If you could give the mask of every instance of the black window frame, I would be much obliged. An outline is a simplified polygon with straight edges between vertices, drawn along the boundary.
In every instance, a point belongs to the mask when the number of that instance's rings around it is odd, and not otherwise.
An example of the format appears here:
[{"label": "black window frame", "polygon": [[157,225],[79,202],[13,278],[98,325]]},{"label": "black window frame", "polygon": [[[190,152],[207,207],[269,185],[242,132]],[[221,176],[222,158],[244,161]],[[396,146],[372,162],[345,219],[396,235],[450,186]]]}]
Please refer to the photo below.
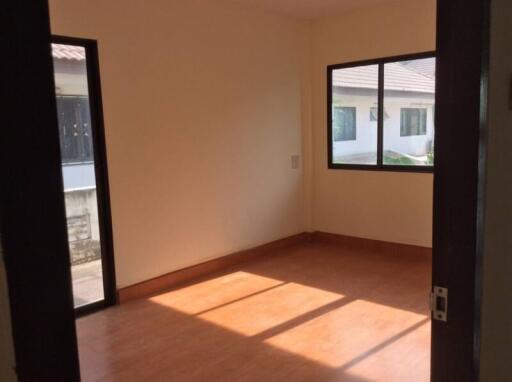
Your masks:
[{"label": "black window frame", "polygon": [[[363,170],[376,171],[434,173],[434,166],[412,165],[391,165],[383,163],[384,114],[384,68],[385,64],[402,61],[432,58],[436,58],[436,51],[428,51],[410,54],[384,57],[375,59],[356,61],[332,65],[328,65],[326,70],[327,74],[327,127],[328,169],[349,170]],[[369,65],[378,65],[378,106],[377,135],[377,164],[342,164],[333,162],[333,136],[332,125],[333,121],[332,114],[333,89],[332,85],[333,73],[334,70],[351,68],[361,66],[367,66]]]},{"label": "black window frame", "polygon": [[[86,71],[88,82],[88,95],[90,110],[95,176],[101,249],[102,270],[104,299],[74,308],[76,317],[81,317],[116,304],[117,297],[114,252],[109,181],[102,97],[98,48],[97,40],[85,38],[81,38],[58,35],[51,35],[51,44],[58,44],[80,46],[85,49],[86,57]],[[69,163],[64,166],[84,163]]]}]

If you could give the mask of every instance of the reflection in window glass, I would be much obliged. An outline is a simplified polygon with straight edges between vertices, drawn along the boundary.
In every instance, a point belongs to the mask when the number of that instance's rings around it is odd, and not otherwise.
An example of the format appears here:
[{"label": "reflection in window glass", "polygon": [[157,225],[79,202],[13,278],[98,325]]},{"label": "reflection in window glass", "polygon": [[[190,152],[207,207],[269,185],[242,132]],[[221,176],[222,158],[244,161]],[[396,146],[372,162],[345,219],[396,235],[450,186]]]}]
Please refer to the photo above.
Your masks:
[{"label": "reflection in window glass", "polygon": [[70,251],[74,301],[75,307],[83,306],[104,299],[103,279],[99,222],[95,175],[91,119],[86,64],[86,52],[84,47],[71,45],[52,44],[52,50],[56,91],[58,120],[65,199],[69,247]]},{"label": "reflection in window glass", "polygon": [[[332,155],[333,163],[342,164],[377,164],[377,125],[371,118],[377,114],[378,100],[378,65],[368,65],[349,68],[332,70],[332,123],[331,127],[332,139]],[[371,114],[368,116],[369,110]]]},{"label": "reflection in window glass", "polygon": [[433,166],[435,90],[435,58],[427,58],[414,60],[389,63],[384,65],[384,106],[390,117],[384,120],[383,161],[385,165]]}]

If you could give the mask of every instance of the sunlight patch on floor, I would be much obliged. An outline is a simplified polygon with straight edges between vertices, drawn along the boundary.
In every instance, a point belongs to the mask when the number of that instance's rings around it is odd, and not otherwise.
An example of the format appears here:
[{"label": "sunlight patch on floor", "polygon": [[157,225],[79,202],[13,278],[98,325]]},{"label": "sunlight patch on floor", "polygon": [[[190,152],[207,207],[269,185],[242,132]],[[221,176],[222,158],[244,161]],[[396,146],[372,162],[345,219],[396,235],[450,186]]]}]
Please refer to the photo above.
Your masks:
[{"label": "sunlight patch on floor", "polygon": [[227,303],[236,301],[252,295],[283,284],[283,281],[257,275],[241,271],[237,271],[229,274],[218,277],[186,287],[152,297],[149,300],[155,303],[178,310],[185,313],[194,315],[223,305]]},{"label": "sunlight patch on floor", "polygon": [[[411,332],[401,336],[404,327],[412,327],[425,320],[427,316],[383,305],[362,300],[355,300],[269,338],[265,339],[265,343],[294,354],[299,355],[329,367],[336,368],[344,367],[351,372],[355,371],[378,354],[387,352],[386,347],[392,347],[396,358],[397,350],[406,357],[408,352],[419,352],[424,353],[424,345],[425,331],[431,329],[428,321]],[[351,361],[354,361],[354,354],[363,355],[370,351],[373,353],[367,358],[362,358],[352,366]],[[388,346],[378,347],[387,341],[391,341]]]},{"label": "sunlight patch on floor", "polygon": [[252,336],[267,330],[333,302],[344,297],[340,294],[329,292],[295,283],[288,283],[275,288],[197,316],[204,320],[246,336]]}]

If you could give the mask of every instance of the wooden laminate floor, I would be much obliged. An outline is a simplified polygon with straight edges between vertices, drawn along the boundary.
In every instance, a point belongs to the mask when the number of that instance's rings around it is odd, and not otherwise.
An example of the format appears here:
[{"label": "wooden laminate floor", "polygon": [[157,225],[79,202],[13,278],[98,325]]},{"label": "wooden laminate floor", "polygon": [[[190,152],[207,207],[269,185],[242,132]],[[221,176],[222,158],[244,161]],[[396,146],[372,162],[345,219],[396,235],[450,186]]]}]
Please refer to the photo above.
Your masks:
[{"label": "wooden laminate floor", "polygon": [[77,325],[83,381],[178,381],[260,382],[281,381],[420,382],[429,380],[430,346],[430,323],[428,309],[428,296],[431,280],[431,258],[417,255],[406,256],[390,253],[377,253],[325,243],[306,243],[284,250],[279,254],[218,273],[181,288],[149,298],[125,304],[79,319]]}]

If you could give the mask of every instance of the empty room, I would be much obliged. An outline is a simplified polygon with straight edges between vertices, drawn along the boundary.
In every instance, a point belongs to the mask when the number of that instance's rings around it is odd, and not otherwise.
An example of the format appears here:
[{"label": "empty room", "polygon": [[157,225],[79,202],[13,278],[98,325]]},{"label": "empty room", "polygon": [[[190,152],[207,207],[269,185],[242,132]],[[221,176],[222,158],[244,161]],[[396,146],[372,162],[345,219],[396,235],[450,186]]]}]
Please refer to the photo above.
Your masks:
[{"label": "empty room", "polygon": [[[5,268],[2,272],[2,327],[13,333],[2,341],[6,381],[325,381],[370,382],[473,381],[479,370],[483,239],[492,235],[484,229],[483,197],[484,141],[489,51],[489,3],[471,0],[460,18],[455,3],[432,0],[204,0],[104,1],[51,0],[20,10],[30,27],[18,33],[12,51],[29,70],[12,66],[12,82],[19,97],[23,131],[13,132],[6,158],[18,142],[24,153],[8,173],[19,185],[3,192],[2,233]],[[29,96],[47,101],[33,115],[20,105],[33,103]],[[27,255],[33,249],[41,253],[36,259]],[[44,129],[29,128],[44,121]]]}]

